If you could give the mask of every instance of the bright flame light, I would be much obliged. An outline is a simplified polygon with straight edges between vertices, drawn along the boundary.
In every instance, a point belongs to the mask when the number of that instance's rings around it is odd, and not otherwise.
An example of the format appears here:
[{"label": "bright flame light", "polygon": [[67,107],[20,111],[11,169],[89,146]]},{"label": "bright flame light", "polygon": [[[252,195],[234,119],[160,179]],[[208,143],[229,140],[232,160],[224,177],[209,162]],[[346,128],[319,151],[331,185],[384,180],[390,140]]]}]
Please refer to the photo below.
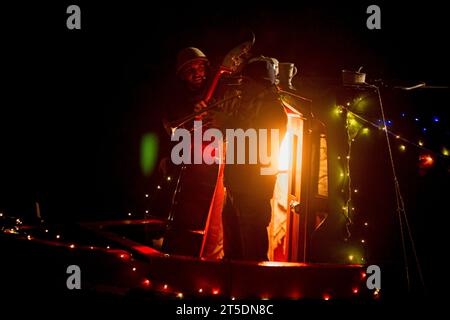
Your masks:
[{"label": "bright flame light", "polygon": [[281,144],[279,154],[279,162],[278,167],[279,171],[286,171],[289,169],[290,153],[289,146],[290,136],[289,132],[286,132]]}]

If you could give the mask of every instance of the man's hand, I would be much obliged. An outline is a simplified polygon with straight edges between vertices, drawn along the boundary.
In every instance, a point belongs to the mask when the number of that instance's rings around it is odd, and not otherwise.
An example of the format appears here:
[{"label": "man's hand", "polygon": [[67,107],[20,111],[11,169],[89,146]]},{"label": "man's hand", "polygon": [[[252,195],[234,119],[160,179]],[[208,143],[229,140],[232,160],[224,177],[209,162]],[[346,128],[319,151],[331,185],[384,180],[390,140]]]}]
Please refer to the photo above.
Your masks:
[{"label": "man's hand", "polygon": [[[207,105],[205,101],[201,100],[201,101],[195,104],[194,107],[194,112],[198,112],[207,107]],[[207,113],[207,112],[203,113],[202,113],[196,116],[195,115],[195,120],[199,121],[206,117]]]}]

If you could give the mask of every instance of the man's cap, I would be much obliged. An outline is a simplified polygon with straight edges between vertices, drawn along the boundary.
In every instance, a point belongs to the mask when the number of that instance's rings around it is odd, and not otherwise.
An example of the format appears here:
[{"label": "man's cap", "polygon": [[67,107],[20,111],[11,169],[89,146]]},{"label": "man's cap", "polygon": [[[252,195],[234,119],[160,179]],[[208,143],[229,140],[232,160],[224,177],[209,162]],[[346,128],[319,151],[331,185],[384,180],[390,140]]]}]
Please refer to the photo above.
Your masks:
[{"label": "man's cap", "polygon": [[206,56],[200,49],[193,47],[188,47],[183,49],[178,53],[177,57],[176,74],[178,75],[183,68],[190,63],[196,61],[203,61],[207,62],[209,61]]}]

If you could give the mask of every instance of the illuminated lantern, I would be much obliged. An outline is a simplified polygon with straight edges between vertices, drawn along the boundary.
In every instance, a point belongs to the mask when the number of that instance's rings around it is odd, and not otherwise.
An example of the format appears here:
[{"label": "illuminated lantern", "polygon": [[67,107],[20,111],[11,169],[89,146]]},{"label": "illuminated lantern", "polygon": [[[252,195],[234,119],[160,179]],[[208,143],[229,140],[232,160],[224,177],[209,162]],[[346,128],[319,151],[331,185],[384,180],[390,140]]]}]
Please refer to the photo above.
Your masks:
[{"label": "illuminated lantern", "polygon": [[269,227],[269,250],[268,255],[271,260],[304,262],[308,261],[309,253],[307,248],[312,231],[323,222],[326,217],[323,208],[327,208],[328,196],[328,178],[327,149],[325,129],[322,124],[309,117],[308,109],[303,106],[310,101],[295,94],[286,92],[281,99],[288,117],[287,132],[280,146],[278,175],[272,202],[272,221]]}]

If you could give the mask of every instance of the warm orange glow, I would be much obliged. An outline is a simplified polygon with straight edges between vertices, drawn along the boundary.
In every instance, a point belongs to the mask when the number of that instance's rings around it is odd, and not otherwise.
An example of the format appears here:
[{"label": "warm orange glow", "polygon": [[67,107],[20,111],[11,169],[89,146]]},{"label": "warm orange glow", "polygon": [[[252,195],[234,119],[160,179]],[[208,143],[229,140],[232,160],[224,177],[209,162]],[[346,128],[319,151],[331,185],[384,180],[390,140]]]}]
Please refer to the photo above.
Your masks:
[{"label": "warm orange glow", "polygon": [[289,297],[291,298],[289,299],[293,299],[298,300],[302,298],[302,297],[301,293],[297,292],[292,292],[294,293],[291,293]]},{"label": "warm orange glow", "polygon": [[323,299],[327,301],[330,300],[331,297],[329,296],[331,295],[325,294],[323,295]]},{"label": "warm orange glow", "polygon": [[126,253],[121,253],[117,255],[121,258],[121,259],[128,260],[132,257],[128,254]]},{"label": "warm orange glow", "polygon": [[373,294],[375,298],[378,298],[380,293],[380,289],[378,288],[374,290]]},{"label": "warm orange glow", "polygon": [[420,167],[425,168],[431,167],[433,165],[434,161],[433,157],[431,155],[427,154],[423,155],[420,155],[419,159],[420,163]]},{"label": "warm orange glow", "polygon": [[148,279],[146,279],[143,281],[143,285],[148,286],[152,285],[151,284],[150,280]]},{"label": "warm orange glow", "polygon": [[287,171],[289,168],[290,156],[290,152],[289,148],[290,142],[289,144],[290,137],[289,132],[286,132],[281,144],[279,154],[279,162],[278,167],[279,171]]},{"label": "warm orange glow", "polygon": [[219,289],[215,289],[211,292],[215,295],[219,294],[220,290],[219,292]]}]

